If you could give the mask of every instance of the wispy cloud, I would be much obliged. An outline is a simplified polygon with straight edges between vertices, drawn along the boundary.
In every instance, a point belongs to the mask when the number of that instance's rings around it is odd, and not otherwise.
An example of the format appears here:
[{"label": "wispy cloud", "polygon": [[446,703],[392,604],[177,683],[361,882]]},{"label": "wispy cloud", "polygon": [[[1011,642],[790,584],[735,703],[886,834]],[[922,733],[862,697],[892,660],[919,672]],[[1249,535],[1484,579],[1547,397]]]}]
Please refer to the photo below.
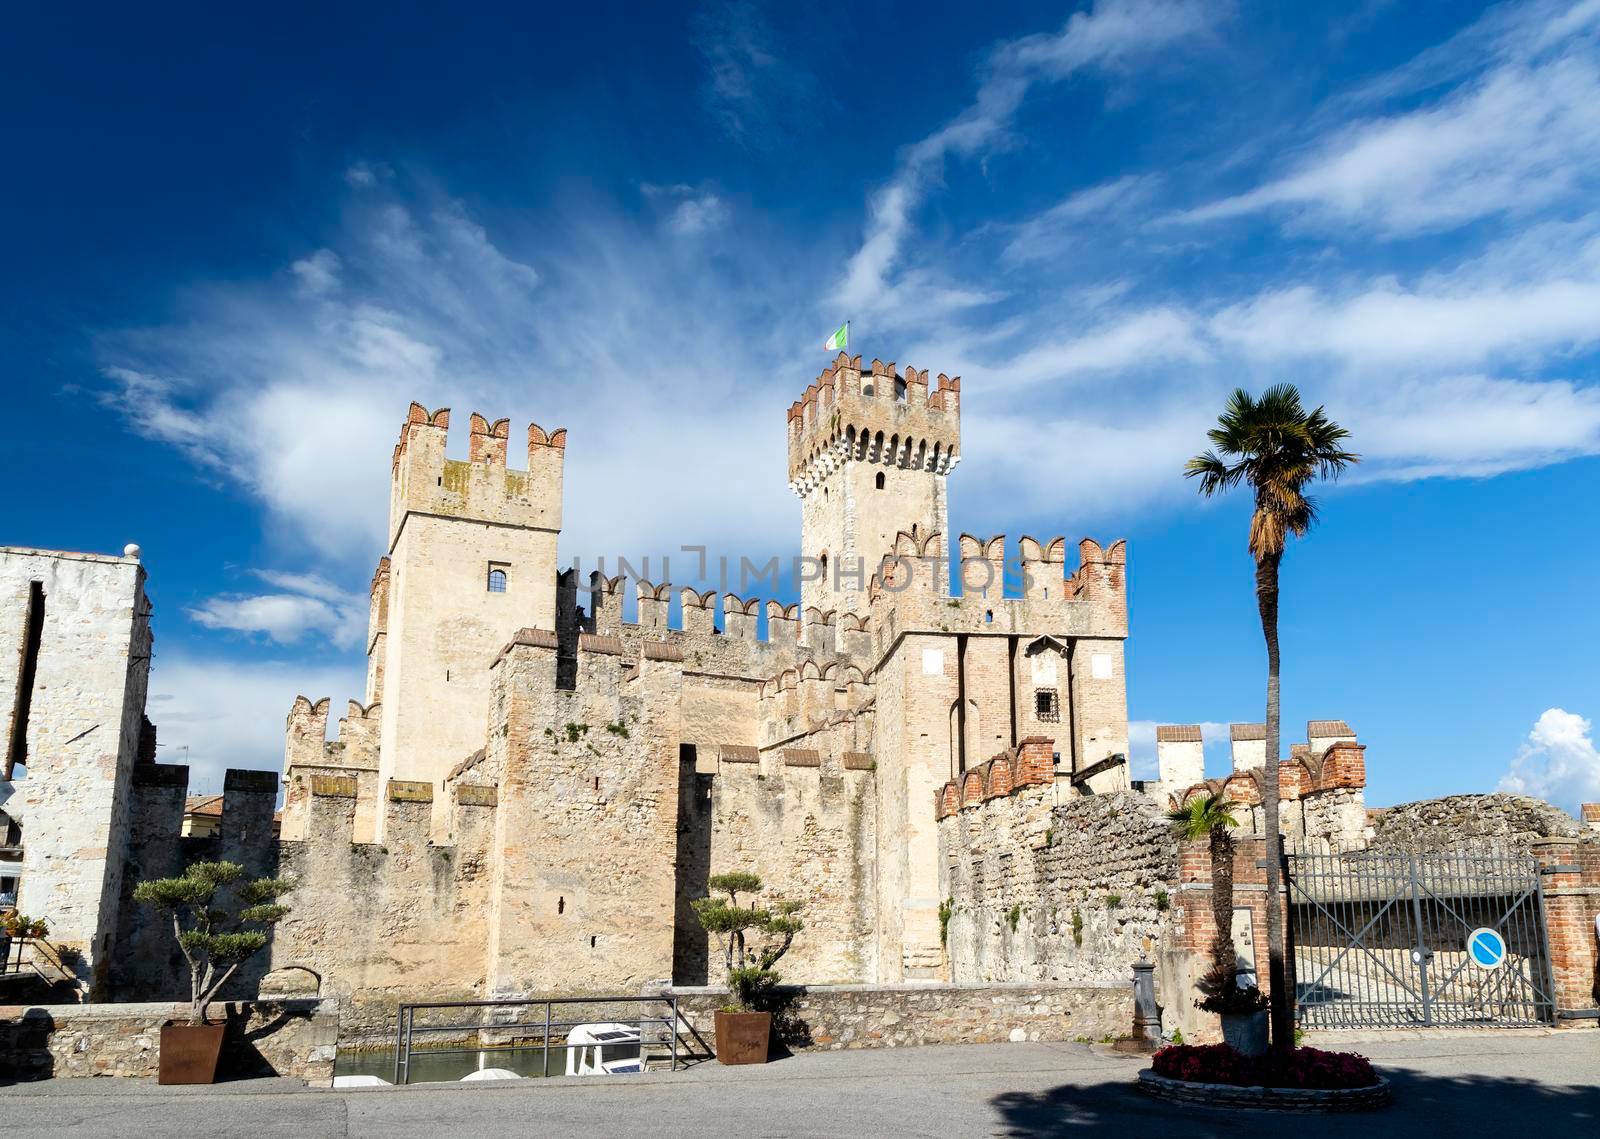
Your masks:
[{"label": "wispy cloud", "polygon": [[[700,243],[680,239],[730,222],[714,192],[698,190],[670,197],[673,212],[693,202],[692,217],[671,213],[662,229],[600,212],[550,218],[534,255],[511,251],[458,202],[393,178],[360,190],[322,250],[293,261],[320,267],[188,291],[184,316],[173,324],[104,336],[106,392],[139,432],[167,443],[258,497],[289,544],[285,557],[307,556],[353,584],[364,579],[383,545],[389,473],[387,457],[410,399],[457,409],[568,428],[565,554],[673,552],[683,543],[737,542],[751,554],[788,549],[791,502],[784,487],[782,409],[813,376],[792,366],[817,333],[806,318],[807,276],[784,270],[789,254],[739,243],[719,253],[716,273],[706,272]],[[274,628],[282,635],[317,625],[314,605],[281,601],[242,607],[231,599],[204,611],[218,626]],[[663,476],[651,442],[696,460]],[[338,264],[339,287],[307,290],[303,281]],[[617,454],[638,452],[638,463],[618,465]],[[811,254],[796,248],[795,265]]]},{"label": "wispy cloud", "polygon": [[814,132],[822,98],[814,77],[780,52],[769,22],[758,4],[741,0],[718,0],[703,7],[691,21],[691,38],[705,65],[704,98],[709,113],[731,140],[755,150],[767,150],[794,143]]},{"label": "wispy cloud", "polygon": [[1411,93],[1422,83],[1459,82],[1436,101],[1398,113],[1334,125],[1310,143],[1285,173],[1253,189],[1183,212],[1186,222],[1205,222],[1262,212],[1281,214],[1292,226],[1369,230],[1385,237],[1409,236],[1452,228],[1495,215],[1523,216],[1600,182],[1600,74],[1593,37],[1600,20],[1600,4],[1588,3],[1500,8],[1444,47],[1362,90],[1365,101]]},{"label": "wispy cloud", "polygon": [[1056,205],[1016,225],[1004,250],[1005,257],[1012,262],[1025,263],[1053,259],[1067,255],[1084,233],[1084,223],[1093,222],[1097,226],[1124,216],[1148,203],[1160,181],[1158,175],[1126,175],[1111,181],[1075,192]]},{"label": "wispy cloud", "polygon": [[1201,39],[1228,10],[1223,6],[1192,0],[1099,0],[1091,10],[1074,13],[1059,31],[1002,43],[991,51],[973,102],[936,131],[905,149],[895,174],[871,197],[864,239],[847,266],[832,298],[835,306],[851,312],[874,312],[894,301],[893,271],[900,266],[903,245],[917,209],[949,157],[973,159],[1002,143],[1021,104],[1034,87],[1061,81],[1090,69],[1117,72],[1175,44]]}]

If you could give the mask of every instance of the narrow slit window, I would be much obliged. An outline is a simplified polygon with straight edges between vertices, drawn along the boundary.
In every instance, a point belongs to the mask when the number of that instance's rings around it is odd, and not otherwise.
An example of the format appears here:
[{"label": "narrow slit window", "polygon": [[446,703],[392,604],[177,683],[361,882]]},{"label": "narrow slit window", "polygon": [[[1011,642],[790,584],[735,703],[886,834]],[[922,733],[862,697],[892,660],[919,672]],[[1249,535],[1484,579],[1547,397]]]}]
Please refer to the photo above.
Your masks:
[{"label": "narrow slit window", "polygon": [[488,571],[487,586],[488,592],[495,593],[507,593],[508,578],[507,571],[503,568],[493,567]]},{"label": "narrow slit window", "polygon": [[4,766],[4,779],[11,780],[15,768],[28,766],[28,736],[32,697],[37,677],[37,669],[45,620],[45,598],[42,582],[34,581],[30,585],[24,628],[24,643],[18,678],[18,685],[12,717],[11,730]]},{"label": "narrow slit window", "polygon": [[885,473],[880,471],[875,475],[875,488],[881,490],[885,488],[886,482],[886,478]]}]

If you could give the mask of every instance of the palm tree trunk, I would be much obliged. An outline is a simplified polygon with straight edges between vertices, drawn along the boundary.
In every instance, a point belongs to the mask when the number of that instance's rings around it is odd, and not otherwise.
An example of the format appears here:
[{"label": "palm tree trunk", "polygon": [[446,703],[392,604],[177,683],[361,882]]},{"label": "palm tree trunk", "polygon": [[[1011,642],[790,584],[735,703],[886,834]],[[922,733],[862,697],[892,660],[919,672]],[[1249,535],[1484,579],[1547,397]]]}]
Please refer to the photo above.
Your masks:
[{"label": "palm tree trunk", "polygon": [[1256,581],[1259,608],[1268,659],[1265,741],[1265,787],[1263,792],[1266,874],[1266,917],[1268,945],[1272,1049],[1286,1055],[1293,1048],[1293,1005],[1287,986],[1284,917],[1280,904],[1280,866],[1282,855],[1279,794],[1280,746],[1280,660],[1278,630],[1279,574],[1282,554],[1278,551],[1258,559]]},{"label": "palm tree trunk", "polygon": [[1216,933],[1213,945],[1213,970],[1217,992],[1225,993],[1236,987],[1237,969],[1237,950],[1232,937],[1232,923],[1234,888],[1234,843],[1226,827],[1218,826],[1210,830],[1209,839],[1212,885],[1212,907]]}]

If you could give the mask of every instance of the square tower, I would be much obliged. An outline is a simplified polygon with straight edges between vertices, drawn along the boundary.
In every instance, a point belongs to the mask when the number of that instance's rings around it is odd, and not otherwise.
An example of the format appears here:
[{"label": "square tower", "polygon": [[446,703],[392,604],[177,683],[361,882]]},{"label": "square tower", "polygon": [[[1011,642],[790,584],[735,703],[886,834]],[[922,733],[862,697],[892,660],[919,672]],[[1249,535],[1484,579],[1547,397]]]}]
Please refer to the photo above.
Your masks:
[{"label": "square tower", "polygon": [[445,458],[449,409],[429,412],[414,402],[393,453],[389,551],[375,578],[369,647],[383,656],[369,665],[369,701],[382,702],[378,787],[393,779],[439,783],[455,765],[482,746],[489,705],[490,667],[497,652],[522,628],[555,629],[557,557],[562,505],[565,429],[549,433],[535,424],[528,428],[527,470],[507,468],[508,419],[493,423],[473,414],[468,461]]},{"label": "square tower", "polygon": [[825,573],[801,584],[802,608],[867,614],[867,583],[901,532],[947,533],[947,475],[959,460],[959,379],[939,375],[930,393],[927,372],[874,360],[864,373],[860,358],[841,353],[788,411],[789,486],[802,502],[802,554],[824,563]]}]

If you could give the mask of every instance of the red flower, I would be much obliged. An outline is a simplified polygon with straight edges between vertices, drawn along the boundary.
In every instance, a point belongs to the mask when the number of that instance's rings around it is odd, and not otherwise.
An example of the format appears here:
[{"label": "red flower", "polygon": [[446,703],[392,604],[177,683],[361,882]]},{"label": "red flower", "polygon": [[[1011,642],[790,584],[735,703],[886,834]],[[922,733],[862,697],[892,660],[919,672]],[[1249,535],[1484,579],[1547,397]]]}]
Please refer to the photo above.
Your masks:
[{"label": "red flower", "polygon": [[1379,1081],[1368,1059],[1358,1054],[1329,1052],[1313,1048],[1297,1048],[1285,1059],[1269,1053],[1260,1057],[1245,1057],[1225,1044],[1201,1046],[1167,1046],[1153,1056],[1152,1069],[1157,1075],[1189,1082],[1282,1088],[1339,1089],[1370,1087]]}]

